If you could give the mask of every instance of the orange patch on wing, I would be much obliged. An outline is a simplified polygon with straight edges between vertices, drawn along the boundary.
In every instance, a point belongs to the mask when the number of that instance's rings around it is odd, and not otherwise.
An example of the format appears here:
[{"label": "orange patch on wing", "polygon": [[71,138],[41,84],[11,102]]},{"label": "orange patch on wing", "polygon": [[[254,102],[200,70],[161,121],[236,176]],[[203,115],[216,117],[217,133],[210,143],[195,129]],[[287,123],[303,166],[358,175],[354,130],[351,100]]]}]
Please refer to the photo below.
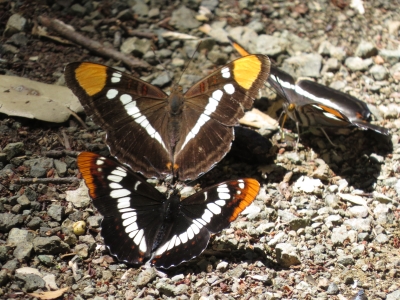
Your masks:
[{"label": "orange patch on wing", "polygon": [[250,56],[243,57],[233,62],[233,72],[234,80],[242,87],[247,90],[251,88],[253,84],[259,76],[262,68],[262,63],[257,56],[253,55],[248,55]]},{"label": "orange patch on wing", "polygon": [[77,156],[77,165],[87,186],[88,187],[91,198],[96,198],[97,196],[95,192],[96,188],[94,184],[94,182],[91,169],[92,170],[95,166],[96,167],[95,161],[99,156],[93,153],[87,152],[83,152]]},{"label": "orange patch on wing", "polygon": [[338,111],[334,109],[327,106],[320,105],[318,105],[326,111],[341,119],[343,119],[343,118],[342,114]]},{"label": "orange patch on wing", "polygon": [[90,96],[92,96],[100,92],[105,87],[107,75],[106,71],[107,69],[106,67],[101,65],[89,63],[81,63],[75,70],[75,78],[83,90]]},{"label": "orange patch on wing", "polygon": [[246,56],[250,54],[250,53],[245,50],[242,46],[235,42],[232,42],[232,45],[237,52],[242,56]]},{"label": "orange patch on wing", "polygon": [[260,185],[258,181],[254,179],[243,179],[245,186],[244,190],[239,188],[237,189],[241,191],[241,194],[237,194],[235,197],[239,199],[239,204],[234,210],[229,220],[230,222],[234,221],[241,212],[249,205],[254,201],[260,189]]}]

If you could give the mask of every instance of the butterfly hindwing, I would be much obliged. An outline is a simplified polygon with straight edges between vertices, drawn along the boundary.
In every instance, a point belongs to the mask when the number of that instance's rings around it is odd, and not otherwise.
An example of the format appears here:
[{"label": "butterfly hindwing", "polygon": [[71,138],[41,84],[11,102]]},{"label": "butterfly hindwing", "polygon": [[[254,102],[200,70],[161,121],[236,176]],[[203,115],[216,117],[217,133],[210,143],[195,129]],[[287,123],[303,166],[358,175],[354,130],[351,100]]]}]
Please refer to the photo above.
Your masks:
[{"label": "butterfly hindwing", "polygon": [[102,235],[112,254],[116,256],[119,260],[129,262],[135,264],[142,263],[150,257],[155,236],[158,228],[158,224],[152,221],[160,217],[160,213],[165,197],[138,175],[116,162],[93,153],[83,152],[78,157],[77,163],[80,171],[89,189],[90,196],[93,200],[93,204],[104,217],[102,224]]},{"label": "butterfly hindwing", "polygon": [[259,183],[253,179],[239,179],[221,183],[205,189],[181,201],[180,211],[176,221],[169,234],[165,236],[159,247],[155,251],[151,262],[157,266],[166,268],[173,265],[171,258],[176,256],[172,253],[180,253],[181,258],[185,261],[197,256],[205,249],[209,241],[210,233],[216,233],[229,226],[245,208],[252,203],[259,191]]}]

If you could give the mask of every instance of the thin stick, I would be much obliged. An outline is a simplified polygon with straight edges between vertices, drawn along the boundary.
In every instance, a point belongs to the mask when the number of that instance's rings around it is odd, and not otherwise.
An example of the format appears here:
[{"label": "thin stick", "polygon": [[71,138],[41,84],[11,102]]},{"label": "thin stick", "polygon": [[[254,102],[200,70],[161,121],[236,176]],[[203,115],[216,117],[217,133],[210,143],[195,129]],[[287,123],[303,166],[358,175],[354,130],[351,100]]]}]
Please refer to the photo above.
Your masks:
[{"label": "thin stick", "polygon": [[77,183],[81,180],[75,177],[66,177],[64,178],[23,178],[17,179],[16,178],[15,183],[28,184],[40,183],[45,184],[51,183],[56,184]]},{"label": "thin stick", "polygon": [[82,46],[100,55],[111,58],[117,61],[121,61],[132,69],[137,68],[150,68],[149,64],[145,62],[128,56],[112,48],[106,47],[100,43],[78,33],[70,29],[66,24],[61,21],[57,19],[51,19],[47,17],[43,16],[39,16],[39,20],[41,24],[56,32],[69,40]]}]

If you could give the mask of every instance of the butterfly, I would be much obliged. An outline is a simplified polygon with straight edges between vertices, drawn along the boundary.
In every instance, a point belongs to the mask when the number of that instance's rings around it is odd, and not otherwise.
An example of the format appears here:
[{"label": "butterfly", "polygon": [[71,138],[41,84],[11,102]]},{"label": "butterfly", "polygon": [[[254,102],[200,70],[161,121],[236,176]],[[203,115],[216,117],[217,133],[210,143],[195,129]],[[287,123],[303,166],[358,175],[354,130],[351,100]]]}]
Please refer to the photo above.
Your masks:
[{"label": "butterfly", "polygon": [[65,78],[67,85],[79,99],[88,115],[92,116],[93,120],[106,131],[108,145],[112,155],[146,177],[164,177],[171,175],[180,180],[195,179],[209,170],[224,157],[230,149],[234,134],[233,127],[244,114],[244,110],[250,108],[269,75],[270,63],[268,57],[261,55],[249,55],[227,64],[196,83],[184,95],[180,86],[173,86],[169,96],[157,87],[130,75],[103,65],[87,62],[77,62],[68,64],[65,69]]},{"label": "butterfly", "polygon": [[[298,126],[307,126],[324,128],[325,127],[342,127],[355,126],[364,130],[371,129],[381,134],[388,135],[390,131],[386,128],[376,125],[370,123],[371,117],[371,113],[366,103],[350,95],[310,80],[300,80],[296,82],[291,75],[281,70],[275,66],[271,65],[268,82],[284,100],[283,108],[287,116],[296,122],[297,130],[299,131]],[[232,45],[243,57],[250,54],[237,42],[230,38]]]},{"label": "butterfly", "polygon": [[115,161],[90,152],[82,152],[77,159],[77,165],[88,188],[90,196],[93,200],[93,204],[104,218],[101,224],[101,233],[111,254],[115,256],[121,261],[131,264],[140,264],[147,263],[162,268],[168,268],[189,260],[201,254],[208,244],[211,233],[216,233],[227,227],[255,198],[259,191],[259,183],[254,179],[241,179],[226,181],[204,189],[182,200],[176,191],[167,198],[138,174],[121,164]]}]

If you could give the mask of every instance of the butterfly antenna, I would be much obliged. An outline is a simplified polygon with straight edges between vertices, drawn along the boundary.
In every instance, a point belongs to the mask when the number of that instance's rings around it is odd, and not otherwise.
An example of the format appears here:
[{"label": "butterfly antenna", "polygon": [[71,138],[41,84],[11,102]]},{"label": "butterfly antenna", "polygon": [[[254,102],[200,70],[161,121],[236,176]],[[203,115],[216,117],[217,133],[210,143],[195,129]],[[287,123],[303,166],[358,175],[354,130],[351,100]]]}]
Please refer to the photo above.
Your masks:
[{"label": "butterfly antenna", "polygon": [[200,40],[196,47],[195,51],[194,51],[189,60],[185,66],[182,72],[181,73],[181,74],[177,83],[178,86],[181,80],[183,75],[187,69],[190,64],[193,60],[196,53],[199,52],[200,45],[202,44],[202,40]]},{"label": "butterfly antenna", "polygon": [[171,81],[172,80],[172,76],[171,76],[169,71],[165,68],[163,64],[159,58],[160,57],[156,54],[154,44],[151,48],[152,51],[155,56],[155,58],[161,67],[163,71],[167,73],[167,74]]}]

